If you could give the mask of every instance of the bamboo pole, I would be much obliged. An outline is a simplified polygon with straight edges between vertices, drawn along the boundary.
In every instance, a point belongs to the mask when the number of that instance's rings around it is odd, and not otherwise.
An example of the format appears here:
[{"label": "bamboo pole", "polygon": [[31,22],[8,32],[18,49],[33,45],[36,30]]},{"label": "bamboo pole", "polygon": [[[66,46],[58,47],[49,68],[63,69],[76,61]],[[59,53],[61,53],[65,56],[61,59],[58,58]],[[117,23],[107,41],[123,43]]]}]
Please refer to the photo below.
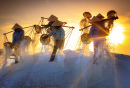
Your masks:
[{"label": "bamboo pole", "polygon": [[43,19],[47,19],[49,18],[40,17]]},{"label": "bamboo pole", "polygon": [[82,30],[91,26],[93,25],[88,25],[90,26],[87,26],[83,28],[79,29],[79,31],[83,31]]},{"label": "bamboo pole", "polygon": [[[76,27],[65,26],[61,26],[64,27],[73,28],[74,29]],[[49,26],[47,25],[41,25],[44,26]]]},{"label": "bamboo pole", "polygon": [[[100,20],[102,21],[109,20],[109,19],[113,19],[114,20],[119,19],[118,16],[115,17],[107,19]],[[93,25],[89,25],[89,26],[79,29],[79,31],[83,31],[82,30],[91,26]]]},{"label": "bamboo pole", "polygon": [[5,35],[9,33],[13,32],[15,31],[12,31],[2,34]]},{"label": "bamboo pole", "polygon": [[76,27],[65,26],[61,26],[64,27],[73,28],[74,29]]},{"label": "bamboo pole", "polygon": [[[9,33],[10,33],[15,31],[12,31],[2,34],[5,35]],[[23,29],[31,27],[32,27],[34,26],[30,26],[22,28]]]}]

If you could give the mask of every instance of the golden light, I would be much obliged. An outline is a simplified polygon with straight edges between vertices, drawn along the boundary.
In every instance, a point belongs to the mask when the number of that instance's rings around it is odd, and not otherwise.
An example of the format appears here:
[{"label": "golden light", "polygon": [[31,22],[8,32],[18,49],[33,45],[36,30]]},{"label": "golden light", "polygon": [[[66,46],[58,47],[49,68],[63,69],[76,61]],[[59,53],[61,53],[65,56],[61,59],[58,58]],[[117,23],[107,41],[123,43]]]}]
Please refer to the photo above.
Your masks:
[{"label": "golden light", "polygon": [[124,29],[120,24],[114,23],[114,27],[113,27],[112,31],[109,36],[109,42],[111,42],[115,44],[115,45],[119,45],[118,44],[123,42],[124,38],[123,29]]},{"label": "golden light", "polygon": [[[74,24],[69,24],[66,26],[74,26],[75,28],[72,33],[72,35],[71,35],[69,40],[66,39],[65,44],[66,45],[66,44],[67,42],[67,46],[66,46],[65,47],[64,50],[68,49],[75,50],[76,48],[76,44],[78,43],[78,39],[80,38],[81,31],[80,33],[79,28],[80,28],[78,24],[76,24],[72,23]],[[117,43],[122,43],[124,39],[123,30],[124,29],[120,24],[114,23],[114,26],[112,31],[110,35],[109,36],[109,42],[111,42],[117,45],[119,44]],[[94,50],[93,43],[93,42],[89,44],[89,48],[91,52],[92,51]],[[38,47],[41,47],[41,43],[38,43]]]},{"label": "golden light", "polygon": [[[65,51],[67,49],[75,50],[76,49],[76,44],[77,44],[79,38],[81,33],[80,33],[79,28],[81,28],[79,27],[79,24],[76,24],[76,23],[67,24],[67,26],[71,26],[72,27],[72,26],[76,28],[74,28],[71,35],[69,40],[67,39],[65,40],[65,48],[64,48]],[[65,29],[65,28],[64,28]],[[67,38],[68,38],[68,37]],[[67,45],[66,45],[67,44]]]},{"label": "golden light", "polygon": [[90,51],[94,51],[94,49],[93,42],[91,42],[89,46]]},{"label": "golden light", "polygon": [[[116,23],[114,23],[114,26],[112,31],[109,36],[109,42],[111,42],[115,44],[115,45],[119,45],[117,44],[122,43],[125,37],[124,38],[123,29],[124,29],[120,24]],[[72,36],[71,36],[68,44],[67,45],[66,49],[67,49],[75,50],[76,47],[75,46],[79,38],[80,34],[79,28],[78,24],[70,24],[72,25],[76,28],[73,30]],[[89,44],[89,48],[91,52],[92,51],[94,50],[93,43],[93,42]]]},{"label": "golden light", "polygon": [[[80,27],[79,28],[79,24],[73,24],[75,23],[71,24],[67,24],[70,26],[74,26],[75,28],[73,31],[73,32],[70,38],[66,47],[65,46],[65,51],[67,49],[76,50],[77,49],[76,45],[78,44],[78,39],[79,39],[81,35],[81,31],[79,31]],[[90,51],[94,51],[93,43],[92,41],[89,45],[89,49]],[[67,41],[64,42],[67,43]],[[81,46],[82,46],[82,45],[81,44]]]}]

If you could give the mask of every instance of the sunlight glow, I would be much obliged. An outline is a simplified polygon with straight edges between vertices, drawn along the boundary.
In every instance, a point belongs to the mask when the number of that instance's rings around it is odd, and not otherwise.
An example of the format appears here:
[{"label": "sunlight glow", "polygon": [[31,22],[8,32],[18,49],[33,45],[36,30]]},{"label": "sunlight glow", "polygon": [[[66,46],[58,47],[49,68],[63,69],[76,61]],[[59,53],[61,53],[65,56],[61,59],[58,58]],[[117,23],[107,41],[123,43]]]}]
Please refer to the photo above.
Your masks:
[{"label": "sunlight glow", "polygon": [[[76,50],[76,44],[78,43],[78,39],[80,38],[81,31],[80,33],[79,28],[80,28],[78,24],[72,23],[74,24],[70,24],[66,25],[69,26],[73,27],[71,26],[75,27],[75,28],[72,33],[72,36],[71,34],[69,41],[67,38],[65,41],[65,45],[64,50],[68,49],[72,50]],[[110,39],[107,41],[114,43],[115,45],[119,45],[118,44],[123,42],[124,39],[123,30],[124,29],[120,24],[114,23],[114,26],[112,31],[108,37]],[[89,47],[90,51],[94,51],[93,43],[92,41],[89,45]],[[38,48],[40,48],[42,45],[39,40],[38,44]],[[63,28],[66,29],[68,28]]]},{"label": "sunlight glow", "polygon": [[[68,37],[65,41],[65,49],[64,47],[65,51],[67,49],[75,50],[76,49],[76,45],[78,40],[81,33],[80,34],[79,28],[80,28],[78,24],[74,23],[70,23],[72,24],[67,24],[67,26],[69,26],[73,27],[71,26],[75,27],[73,30],[69,40],[68,41]],[[65,26],[64,29],[66,29]],[[67,45],[66,46],[66,44],[67,44]]]},{"label": "sunlight glow", "polygon": [[93,43],[92,41],[89,45],[89,47],[90,51],[94,51],[94,48]]},{"label": "sunlight glow", "polygon": [[123,42],[124,38],[123,29],[124,29],[120,24],[114,23],[114,26],[112,31],[110,35],[109,36],[109,42],[111,42],[115,44],[115,45],[119,45],[118,44]]},{"label": "sunlight glow", "polygon": [[[73,31],[72,35],[69,40],[67,46],[64,48],[67,49],[76,50],[77,47],[76,46],[77,42],[78,44],[78,39],[79,39],[81,35],[81,31],[79,31],[80,27],[79,28],[79,24],[69,24],[70,26],[74,26],[75,28]],[[94,51],[93,43],[92,41],[89,45],[89,47],[90,51]]]}]

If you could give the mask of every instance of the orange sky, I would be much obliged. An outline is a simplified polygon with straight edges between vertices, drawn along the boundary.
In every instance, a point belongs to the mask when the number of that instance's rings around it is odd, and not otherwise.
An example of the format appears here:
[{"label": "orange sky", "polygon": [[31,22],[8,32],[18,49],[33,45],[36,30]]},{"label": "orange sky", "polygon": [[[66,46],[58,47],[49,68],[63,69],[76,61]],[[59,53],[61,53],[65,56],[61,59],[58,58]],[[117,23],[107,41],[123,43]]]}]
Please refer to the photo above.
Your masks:
[{"label": "orange sky", "polygon": [[[72,24],[78,25],[80,21],[83,16],[82,15],[83,12],[87,11],[91,12],[92,15],[96,15],[99,13],[103,14],[106,18],[106,13],[110,10],[115,10],[117,13],[119,17],[119,19],[115,21],[120,24],[124,27],[124,31],[123,33],[125,36],[125,38],[122,44],[119,44],[116,48],[116,52],[119,53],[126,54],[130,55],[130,47],[129,49],[130,41],[129,43],[130,37],[129,25],[130,23],[130,10],[129,5],[130,1],[128,0],[85,0],[87,1],[83,0],[4,0],[0,2],[0,39],[1,43],[0,44],[0,48],[3,48],[3,41],[4,43],[3,33],[10,31],[11,31],[12,26],[16,23],[18,23],[22,26],[24,27],[26,26],[30,26],[38,23],[41,17],[48,17],[52,14],[56,15],[58,18],[60,20],[68,23],[69,26],[71,23],[73,27],[74,25]],[[10,35],[7,35],[10,41],[12,41],[12,33],[8,34]],[[77,28],[76,30],[78,30]]]}]

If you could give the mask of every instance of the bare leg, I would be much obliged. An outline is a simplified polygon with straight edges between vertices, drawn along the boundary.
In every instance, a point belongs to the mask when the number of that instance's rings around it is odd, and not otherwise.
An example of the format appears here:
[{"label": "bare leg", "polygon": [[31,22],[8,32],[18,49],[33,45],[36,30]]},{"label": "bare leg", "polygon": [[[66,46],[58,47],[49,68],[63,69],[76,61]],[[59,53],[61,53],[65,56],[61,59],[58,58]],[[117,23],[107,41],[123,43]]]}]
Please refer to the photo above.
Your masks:
[{"label": "bare leg", "polygon": [[15,60],[15,64],[19,63],[18,62],[18,46],[15,46],[14,48]]},{"label": "bare leg", "polygon": [[55,45],[53,49],[53,51],[50,59],[49,62],[54,61],[57,50],[58,49],[56,45]]},{"label": "bare leg", "polygon": [[98,50],[98,43],[94,43],[94,55],[93,59],[94,59],[93,63],[95,64],[95,63],[97,59],[96,54],[97,56]]}]

